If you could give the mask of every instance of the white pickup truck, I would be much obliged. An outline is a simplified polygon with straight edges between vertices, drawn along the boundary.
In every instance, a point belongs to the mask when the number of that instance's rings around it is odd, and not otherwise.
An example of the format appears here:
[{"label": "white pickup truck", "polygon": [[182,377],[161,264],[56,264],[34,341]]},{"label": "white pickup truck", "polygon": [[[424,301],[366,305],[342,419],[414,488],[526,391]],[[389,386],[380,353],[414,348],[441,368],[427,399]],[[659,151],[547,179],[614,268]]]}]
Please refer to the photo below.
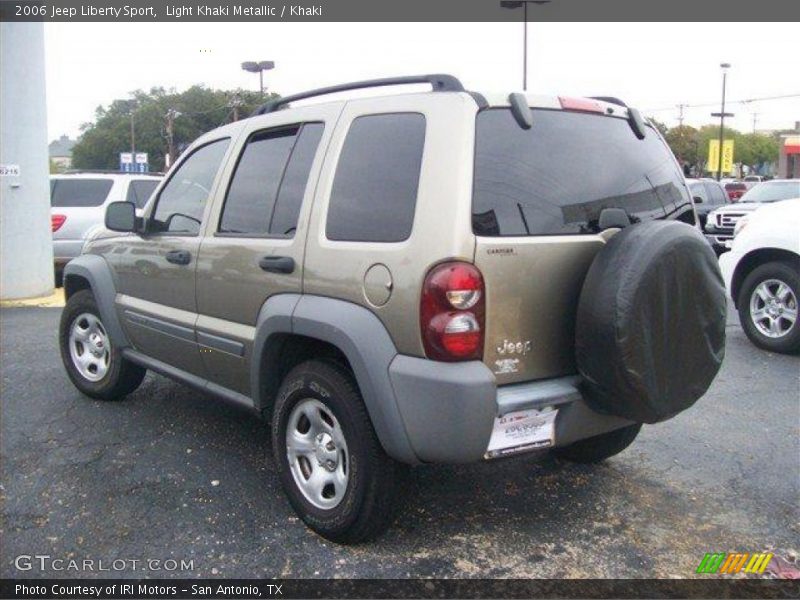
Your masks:
[{"label": "white pickup truck", "polygon": [[704,228],[708,241],[719,255],[730,249],[733,239],[735,226],[741,218],[767,204],[800,197],[800,179],[781,179],[761,183],[745,193],[736,203],[719,208],[709,213],[706,219]]},{"label": "white pickup truck", "polygon": [[740,218],[737,222],[731,250],[720,257],[720,264],[727,289],[737,308],[742,326],[749,339],[758,347],[771,351],[791,354],[800,352],[800,323],[798,319],[798,300],[800,296],[800,198],[766,205]]}]

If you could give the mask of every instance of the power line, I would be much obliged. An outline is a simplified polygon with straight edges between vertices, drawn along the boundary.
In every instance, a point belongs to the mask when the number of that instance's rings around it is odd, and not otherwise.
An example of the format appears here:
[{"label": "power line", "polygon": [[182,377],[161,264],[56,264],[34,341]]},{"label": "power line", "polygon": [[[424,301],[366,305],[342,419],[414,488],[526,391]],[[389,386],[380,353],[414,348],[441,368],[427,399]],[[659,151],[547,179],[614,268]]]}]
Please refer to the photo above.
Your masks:
[{"label": "power line", "polygon": [[[753,102],[757,102],[792,98],[796,98],[800,97],[800,93],[796,94],[790,94],[773,96],[730,101],[731,104],[747,104]],[[719,105],[719,101],[714,102],[691,104],[681,104],[677,105],[682,110],[685,108],[693,108],[714,107]],[[647,109],[642,109],[642,112],[649,112],[647,113],[669,111],[676,109],[676,105],[673,105],[668,107],[651,108]]]}]

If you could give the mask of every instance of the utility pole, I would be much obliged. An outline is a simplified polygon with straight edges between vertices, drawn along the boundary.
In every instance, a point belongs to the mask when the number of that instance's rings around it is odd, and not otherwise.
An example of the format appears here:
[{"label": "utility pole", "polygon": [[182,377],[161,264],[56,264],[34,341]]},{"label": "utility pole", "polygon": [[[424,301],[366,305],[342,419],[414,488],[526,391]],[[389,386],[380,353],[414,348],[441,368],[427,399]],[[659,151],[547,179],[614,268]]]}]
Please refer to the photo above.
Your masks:
[{"label": "utility pole", "polygon": [[688,106],[689,105],[683,104],[682,104],[677,105],[677,106],[679,110],[679,114],[678,119],[679,123],[679,127],[683,128],[684,114],[684,108]]},{"label": "utility pole", "polygon": [[233,120],[234,122],[239,120],[239,108],[242,106],[243,102],[241,98],[238,94],[234,94],[231,98],[229,103],[229,107],[233,110]]},{"label": "utility pole", "polygon": [[130,114],[130,136],[132,161],[135,161],[135,125],[134,108],[132,108]]},{"label": "utility pole", "polygon": [[168,147],[166,166],[168,168],[172,166],[176,158],[175,154],[174,135],[174,120],[180,113],[171,107],[166,114],[166,135]]},{"label": "utility pole", "polygon": [[753,131],[754,135],[756,133],[757,121],[758,114],[759,113],[755,112],[753,114]]}]

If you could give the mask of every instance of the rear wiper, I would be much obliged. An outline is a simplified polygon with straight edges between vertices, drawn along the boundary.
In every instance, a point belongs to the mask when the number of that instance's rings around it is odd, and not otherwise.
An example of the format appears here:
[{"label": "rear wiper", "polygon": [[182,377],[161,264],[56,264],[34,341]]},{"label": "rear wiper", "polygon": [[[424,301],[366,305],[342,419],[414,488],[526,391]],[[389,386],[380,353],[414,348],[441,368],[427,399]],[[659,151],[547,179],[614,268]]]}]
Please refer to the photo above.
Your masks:
[{"label": "rear wiper", "polygon": [[526,231],[527,235],[531,236],[531,232],[526,218],[524,213],[524,209],[520,202],[517,202],[517,206],[523,223]]}]

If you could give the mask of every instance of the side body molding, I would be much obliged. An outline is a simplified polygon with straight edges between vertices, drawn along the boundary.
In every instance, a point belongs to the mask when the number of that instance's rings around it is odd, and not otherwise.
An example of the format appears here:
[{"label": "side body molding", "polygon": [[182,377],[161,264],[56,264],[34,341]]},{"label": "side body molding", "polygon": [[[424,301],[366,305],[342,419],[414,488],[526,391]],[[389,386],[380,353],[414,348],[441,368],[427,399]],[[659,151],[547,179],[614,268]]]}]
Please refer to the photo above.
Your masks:
[{"label": "side body molding", "polygon": [[353,370],[374,428],[386,452],[395,459],[412,464],[420,462],[410,444],[395,397],[389,374],[389,366],[397,354],[393,341],[380,320],[369,310],[349,302],[319,296],[284,294],[269,299],[260,311],[254,343],[251,378],[251,387],[258,406],[267,382],[262,379],[262,360],[269,357],[275,336],[290,334],[301,335],[335,345],[346,357]]},{"label": "side body molding", "polygon": [[97,303],[104,324],[114,344],[120,348],[128,348],[130,344],[119,320],[115,305],[116,287],[111,269],[106,261],[100,256],[89,254],[83,254],[73,259],[65,266],[63,274],[65,289],[70,291],[70,278],[78,277],[87,280]]}]

